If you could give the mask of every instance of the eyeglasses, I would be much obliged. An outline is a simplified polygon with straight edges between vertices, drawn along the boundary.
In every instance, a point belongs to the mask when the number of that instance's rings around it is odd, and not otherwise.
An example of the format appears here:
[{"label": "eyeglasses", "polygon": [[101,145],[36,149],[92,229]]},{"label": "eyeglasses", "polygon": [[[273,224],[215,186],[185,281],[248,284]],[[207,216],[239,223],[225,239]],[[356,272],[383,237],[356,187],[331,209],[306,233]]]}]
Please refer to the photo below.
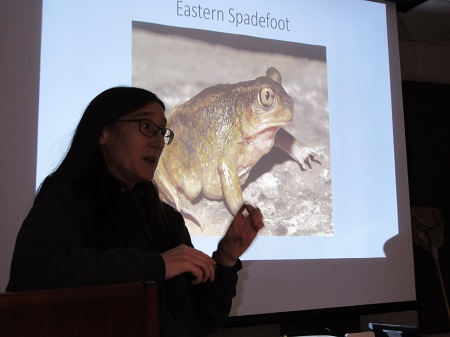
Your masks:
[{"label": "eyeglasses", "polygon": [[163,137],[164,141],[165,144],[168,145],[173,141],[174,135],[173,131],[167,128],[162,128],[157,125],[153,122],[146,119],[118,119],[114,121],[121,122],[135,122],[139,123],[139,129],[142,134],[149,137],[154,137],[159,131]]}]

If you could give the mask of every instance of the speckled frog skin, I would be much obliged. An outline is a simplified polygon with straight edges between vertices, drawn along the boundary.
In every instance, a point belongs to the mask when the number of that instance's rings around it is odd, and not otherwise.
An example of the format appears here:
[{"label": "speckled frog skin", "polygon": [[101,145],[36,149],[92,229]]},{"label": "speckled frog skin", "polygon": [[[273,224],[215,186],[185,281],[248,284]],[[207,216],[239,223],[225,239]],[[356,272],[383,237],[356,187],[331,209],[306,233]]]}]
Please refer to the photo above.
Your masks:
[{"label": "speckled frog skin", "polygon": [[278,69],[269,68],[265,75],[252,80],[233,84],[221,84],[207,88],[171,112],[168,119],[168,127],[174,131],[175,137],[171,145],[165,147],[156,171],[155,180],[164,199],[172,204],[180,211],[193,217],[197,222],[201,222],[189,207],[191,201],[201,194],[210,199],[224,199],[231,213],[235,215],[243,203],[243,196],[241,187],[245,182],[252,168],[275,144],[292,156],[300,165],[302,169],[310,168],[310,161],[318,158],[312,149],[298,141],[286,131],[280,132],[280,128],[290,122],[294,113],[294,102],[281,85],[282,79]]}]

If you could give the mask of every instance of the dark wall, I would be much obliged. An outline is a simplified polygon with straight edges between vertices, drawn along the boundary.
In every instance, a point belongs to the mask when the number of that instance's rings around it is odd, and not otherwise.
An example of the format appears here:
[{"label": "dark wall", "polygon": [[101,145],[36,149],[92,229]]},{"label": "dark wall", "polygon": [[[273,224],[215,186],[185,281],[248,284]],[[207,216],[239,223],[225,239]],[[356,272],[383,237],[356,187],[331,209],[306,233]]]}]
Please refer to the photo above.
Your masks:
[{"label": "dark wall", "polygon": [[[438,250],[440,267],[447,294],[449,293],[450,267],[450,85],[405,81],[403,85],[403,96],[409,183],[411,206],[431,206],[441,210],[445,226],[444,235],[444,245]],[[435,263],[428,251],[414,244],[414,250],[417,296],[419,307],[419,323],[422,333],[433,333],[450,331],[446,307]]]}]

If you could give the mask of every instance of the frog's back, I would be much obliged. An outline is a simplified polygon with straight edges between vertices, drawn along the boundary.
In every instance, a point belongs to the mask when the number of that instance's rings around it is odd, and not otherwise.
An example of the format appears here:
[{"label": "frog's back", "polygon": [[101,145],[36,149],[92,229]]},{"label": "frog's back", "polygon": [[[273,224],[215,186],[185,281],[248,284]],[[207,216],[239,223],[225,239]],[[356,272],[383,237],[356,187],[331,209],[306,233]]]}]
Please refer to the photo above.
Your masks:
[{"label": "frog's back", "polygon": [[247,112],[247,117],[253,113],[261,103],[261,91],[264,88],[270,88],[274,97],[278,97],[277,102],[289,102],[289,105],[293,105],[291,97],[285,91],[281,84],[281,75],[277,69],[272,67],[268,69],[265,76],[261,76],[253,80],[244,81],[232,84],[219,84],[205,89],[183,104],[174,109],[170,114],[168,123],[171,128],[179,130],[179,132],[188,133],[192,138],[192,132],[213,132],[223,135],[234,130],[232,130],[244,116]]}]

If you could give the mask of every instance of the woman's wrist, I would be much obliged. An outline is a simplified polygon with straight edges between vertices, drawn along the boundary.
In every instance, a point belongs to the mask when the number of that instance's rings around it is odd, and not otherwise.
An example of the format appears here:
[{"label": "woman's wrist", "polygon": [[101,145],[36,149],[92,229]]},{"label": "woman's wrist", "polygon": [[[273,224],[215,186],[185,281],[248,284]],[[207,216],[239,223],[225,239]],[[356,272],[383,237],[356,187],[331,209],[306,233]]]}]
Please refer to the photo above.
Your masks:
[{"label": "woman's wrist", "polygon": [[212,256],[215,261],[222,266],[226,267],[230,267],[230,268],[235,266],[237,262],[237,259],[234,259],[230,257],[225,254],[220,253],[220,251],[215,251]]}]

